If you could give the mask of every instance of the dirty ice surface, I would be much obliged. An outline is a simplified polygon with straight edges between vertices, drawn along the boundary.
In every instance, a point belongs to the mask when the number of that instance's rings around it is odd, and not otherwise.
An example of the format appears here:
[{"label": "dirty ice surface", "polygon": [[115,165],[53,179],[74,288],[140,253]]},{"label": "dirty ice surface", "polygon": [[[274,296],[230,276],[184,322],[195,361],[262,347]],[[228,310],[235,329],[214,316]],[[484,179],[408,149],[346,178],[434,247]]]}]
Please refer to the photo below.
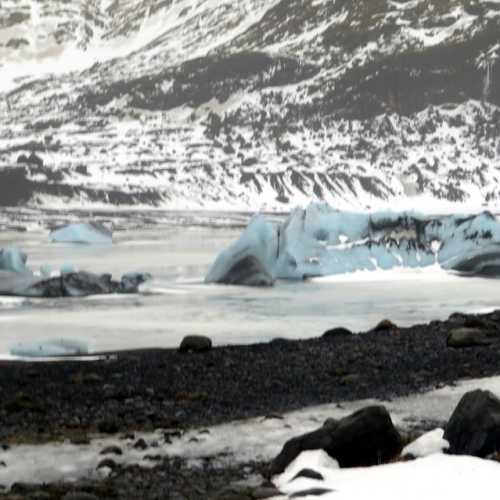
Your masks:
[{"label": "dirty ice surface", "polygon": [[204,277],[219,252],[237,238],[243,227],[240,215],[234,218],[225,215],[223,219],[214,218],[210,224],[189,224],[180,217],[161,224],[140,225],[120,219],[119,227],[114,230],[114,245],[89,246],[50,242],[47,228],[32,223],[26,233],[6,229],[0,230],[0,248],[17,246],[28,254],[30,265],[35,268],[45,265],[57,270],[68,262],[77,269],[112,273],[115,277],[129,271],[150,272],[155,279],[143,287],[142,293],[128,296],[103,296],[78,299],[32,299],[0,297],[0,356],[9,356],[9,346],[59,339],[86,343],[90,352],[149,347],[176,347],[186,334],[202,334],[211,336],[215,344],[267,341],[276,337],[302,338],[319,336],[326,330],[336,326],[344,326],[356,331],[367,330],[386,317],[403,326],[443,318],[456,311],[477,312],[500,308],[500,280],[457,277],[435,268],[346,274],[322,281],[278,281],[275,287],[266,290],[203,284]]}]

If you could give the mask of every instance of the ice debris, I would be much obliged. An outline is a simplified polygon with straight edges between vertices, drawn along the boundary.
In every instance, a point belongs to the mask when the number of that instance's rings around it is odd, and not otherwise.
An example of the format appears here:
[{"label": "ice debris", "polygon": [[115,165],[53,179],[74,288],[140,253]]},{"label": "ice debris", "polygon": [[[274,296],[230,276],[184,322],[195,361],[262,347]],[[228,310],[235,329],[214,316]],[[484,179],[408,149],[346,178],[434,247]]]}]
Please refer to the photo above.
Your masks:
[{"label": "ice debris", "polygon": [[124,275],[120,281],[113,280],[111,274],[95,274],[83,271],[66,273],[52,277],[38,277],[31,274],[19,273],[14,273],[6,271],[0,271],[0,295],[17,296],[37,298],[83,297],[93,295],[120,293],[137,293],[141,284],[151,279],[151,275],[147,273],[131,273]]},{"label": "ice debris", "polygon": [[74,223],[55,230],[50,233],[50,238],[52,242],[65,243],[100,244],[112,244],[112,232],[103,225],[96,222],[91,222],[89,223]]},{"label": "ice debris", "polygon": [[500,276],[500,223],[489,211],[475,215],[427,216],[412,212],[378,212],[372,214],[338,211],[325,204],[312,204],[306,209],[296,208],[283,223],[274,223],[267,220],[261,215],[255,215],[238,240],[218,256],[204,280],[208,283],[243,284],[258,284],[271,285],[275,279],[301,279],[359,271],[386,270],[399,267],[419,268],[438,264],[444,269],[468,275]]},{"label": "ice debris", "polygon": [[51,339],[51,340],[27,342],[28,343],[17,343],[9,348],[10,353],[14,356],[29,358],[63,356],[76,356],[88,354],[89,350],[87,343],[83,341],[67,339]]},{"label": "ice debris", "polygon": [[23,273],[29,271],[26,265],[27,259],[27,255],[16,247],[7,247],[9,248],[0,249],[0,270],[14,272],[19,273]]}]

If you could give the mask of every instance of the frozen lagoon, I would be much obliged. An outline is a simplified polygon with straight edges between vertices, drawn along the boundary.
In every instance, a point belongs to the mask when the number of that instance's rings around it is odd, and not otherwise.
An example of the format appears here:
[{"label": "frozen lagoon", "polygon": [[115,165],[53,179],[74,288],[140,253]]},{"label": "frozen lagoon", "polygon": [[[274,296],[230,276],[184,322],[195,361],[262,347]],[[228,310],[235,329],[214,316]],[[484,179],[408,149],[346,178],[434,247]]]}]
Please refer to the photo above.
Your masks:
[{"label": "frozen lagoon", "polygon": [[137,219],[121,217],[119,227],[114,233],[114,245],[92,246],[50,243],[47,229],[31,224],[31,230],[25,233],[9,230],[0,230],[0,248],[16,244],[28,254],[30,267],[35,269],[45,264],[57,269],[66,263],[72,263],[77,269],[112,273],[115,277],[129,271],[150,272],[156,279],[143,289],[143,293],[129,296],[103,296],[80,299],[44,299],[40,300],[0,297],[0,356],[6,357],[13,344],[60,338],[89,342],[90,351],[100,351],[154,347],[176,347],[185,334],[202,334],[211,336],[215,344],[260,342],[277,337],[299,338],[314,337],[335,326],[345,326],[355,331],[367,330],[386,317],[402,326],[445,318],[453,312],[480,312],[500,307],[500,280],[457,277],[435,268],[351,274],[305,282],[281,281],[272,289],[257,289],[203,284],[203,279],[218,253],[241,234],[246,217],[239,215],[204,216],[200,221],[194,217],[176,214],[165,218],[159,223],[146,226],[137,223]]}]

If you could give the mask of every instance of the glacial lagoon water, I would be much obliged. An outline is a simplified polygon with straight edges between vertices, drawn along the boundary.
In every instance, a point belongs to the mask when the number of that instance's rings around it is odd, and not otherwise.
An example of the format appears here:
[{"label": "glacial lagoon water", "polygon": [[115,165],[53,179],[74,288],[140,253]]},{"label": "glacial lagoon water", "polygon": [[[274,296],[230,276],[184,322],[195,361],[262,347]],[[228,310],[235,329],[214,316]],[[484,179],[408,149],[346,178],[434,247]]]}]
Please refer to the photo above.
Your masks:
[{"label": "glacial lagoon water", "polygon": [[238,237],[242,230],[242,218],[225,215],[200,224],[191,218],[169,218],[161,223],[142,227],[121,222],[120,229],[114,233],[114,244],[93,246],[50,243],[47,228],[35,227],[26,232],[7,230],[0,231],[0,246],[17,245],[29,255],[28,263],[33,270],[47,264],[56,270],[66,263],[72,263],[77,269],[112,273],[116,278],[129,271],[150,272],[156,278],[137,295],[103,296],[80,299],[29,299],[0,297],[0,357],[8,357],[9,347],[15,344],[52,339],[68,339],[86,342],[92,352],[138,348],[177,346],[186,334],[208,334],[216,344],[238,344],[265,341],[278,337],[297,338],[314,337],[335,326],[345,326],[355,331],[367,330],[385,317],[402,326],[444,318],[455,311],[478,312],[500,308],[500,280],[458,277],[434,268],[423,270],[360,273],[304,282],[280,281],[273,289],[256,289],[203,284],[203,278],[218,252]]}]

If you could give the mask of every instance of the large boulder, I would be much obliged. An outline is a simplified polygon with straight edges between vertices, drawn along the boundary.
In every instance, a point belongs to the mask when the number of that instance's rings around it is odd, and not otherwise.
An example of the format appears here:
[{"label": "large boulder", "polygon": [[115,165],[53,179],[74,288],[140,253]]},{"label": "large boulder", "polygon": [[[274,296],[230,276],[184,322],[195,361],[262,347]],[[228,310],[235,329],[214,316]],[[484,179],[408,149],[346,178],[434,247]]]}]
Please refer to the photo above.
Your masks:
[{"label": "large boulder", "polygon": [[489,331],[479,328],[470,328],[464,327],[462,328],[457,328],[453,329],[448,333],[447,342],[448,347],[459,348],[488,345],[494,342],[494,338]]},{"label": "large boulder", "polygon": [[448,452],[451,454],[484,457],[500,449],[500,400],[491,391],[475,390],[464,395],[452,415],[445,429],[444,438],[450,445]]},{"label": "large boulder", "polygon": [[210,338],[205,336],[197,335],[189,335],[184,337],[179,348],[180,353],[195,352],[197,353],[210,351],[212,348],[212,342]]},{"label": "large boulder", "polygon": [[333,421],[319,429],[310,433],[294,438],[287,442],[280,453],[273,461],[270,468],[270,476],[282,473],[291,462],[302,452],[308,450],[321,449],[325,451],[343,467],[371,466],[386,463],[399,454],[402,448],[402,440],[392,421],[387,409],[382,406],[371,406],[360,410],[344,418],[337,422]]}]

